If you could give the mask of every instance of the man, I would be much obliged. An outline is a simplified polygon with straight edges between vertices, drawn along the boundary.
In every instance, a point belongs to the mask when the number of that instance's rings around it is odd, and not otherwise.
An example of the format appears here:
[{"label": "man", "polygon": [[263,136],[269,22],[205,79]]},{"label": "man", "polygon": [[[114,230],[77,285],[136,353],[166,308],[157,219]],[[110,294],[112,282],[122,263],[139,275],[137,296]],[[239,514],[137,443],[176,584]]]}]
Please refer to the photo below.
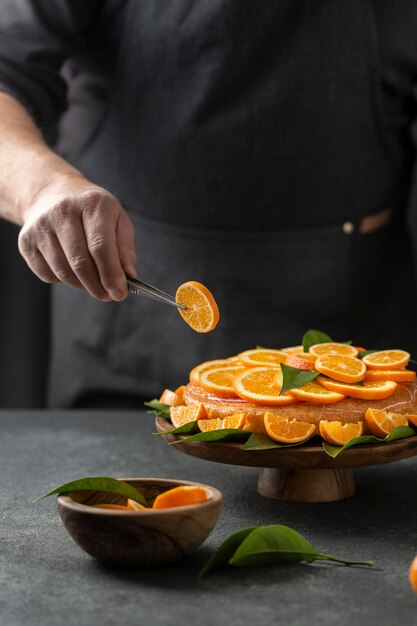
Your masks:
[{"label": "man", "polygon": [[[416,19],[413,2],[392,8],[389,3],[280,0],[276,2],[181,0],[171,3],[99,0],[8,0],[0,22],[0,136],[0,197],[3,217],[22,225],[18,247],[33,271],[44,281],[62,283],[55,288],[53,345],[49,402],[63,406],[92,405],[107,395],[133,399],[157,393],[163,386],[181,384],[191,366],[205,359],[226,356],[257,344],[276,346],[297,342],[308,327],[320,327],[338,340],[352,339],[369,347],[401,347],[413,350],[416,342],[413,253],[416,233],[415,214],[406,215],[414,157],[409,132],[415,114],[412,93],[416,67],[413,47]],[[65,161],[49,149],[37,127],[46,130],[56,123],[65,108],[65,85],[58,72],[65,61],[81,53],[104,66],[113,85],[98,126],[92,129],[88,140]],[[196,336],[172,310],[150,301],[128,298],[124,273],[135,273],[138,252],[140,277],[171,293],[190,277],[206,283],[218,300],[223,321],[212,335]]]}]

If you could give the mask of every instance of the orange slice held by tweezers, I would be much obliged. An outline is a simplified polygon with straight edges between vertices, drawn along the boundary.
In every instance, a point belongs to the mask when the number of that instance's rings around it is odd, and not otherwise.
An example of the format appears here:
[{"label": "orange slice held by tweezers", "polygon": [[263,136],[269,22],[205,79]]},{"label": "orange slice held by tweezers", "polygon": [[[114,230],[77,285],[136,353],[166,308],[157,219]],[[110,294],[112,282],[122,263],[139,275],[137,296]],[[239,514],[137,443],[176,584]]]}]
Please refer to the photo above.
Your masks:
[{"label": "orange slice held by tweezers", "polygon": [[219,312],[218,307],[214,298],[210,291],[202,284],[196,281],[189,281],[179,286],[176,292],[176,302],[186,307],[185,309],[178,309],[179,313],[190,327],[197,332],[206,333],[214,330],[219,320]]}]

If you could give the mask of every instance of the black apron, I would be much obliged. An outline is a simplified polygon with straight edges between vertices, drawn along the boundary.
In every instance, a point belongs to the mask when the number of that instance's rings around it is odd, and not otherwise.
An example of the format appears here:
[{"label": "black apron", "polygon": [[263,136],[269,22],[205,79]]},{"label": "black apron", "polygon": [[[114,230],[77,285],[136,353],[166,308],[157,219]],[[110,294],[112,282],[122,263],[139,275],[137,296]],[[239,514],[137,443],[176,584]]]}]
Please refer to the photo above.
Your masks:
[{"label": "black apron", "polygon": [[[219,305],[221,320],[215,331],[204,336],[191,331],[175,310],[145,298],[129,296],[123,303],[102,304],[81,291],[62,286],[55,288],[53,348],[49,398],[52,405],[76,406],[91,394],[113,393],[135,397],[154,397],[164,388],[186,383],[189,370],[203,360],[228,356],[257,345],[277,347],[299,343],[307,328],[321,328],[337,340],[352,340],[367,347],[414,347],[414,308],[407,293],[411,292],[410,250],[403,218],[410,168],[387,138],[382,122],[375,27],[370,5],[367,1],[261,0],[173,0],[169,2],[130,2],[114,88],[104,116],[88,143],[71,160],[93,181],[109,189],[122,202],[136,225],[139,277],[173,294],[180,283],[194,278],[211,289]],[[363,232],[364,218],[388,208],[393,212],[388,224]]]}]

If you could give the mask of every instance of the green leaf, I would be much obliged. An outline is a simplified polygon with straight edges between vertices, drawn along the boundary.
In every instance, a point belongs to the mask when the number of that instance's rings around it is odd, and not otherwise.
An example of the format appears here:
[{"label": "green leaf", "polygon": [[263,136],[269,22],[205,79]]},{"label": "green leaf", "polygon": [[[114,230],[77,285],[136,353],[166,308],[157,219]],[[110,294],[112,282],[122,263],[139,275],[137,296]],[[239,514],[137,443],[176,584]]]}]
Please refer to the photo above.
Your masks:
[{"label": "green leaf", "polygon": [[283,394],[288,390],[303,386],[309,382],[313,381],[320,373],[316,371],[304,370],[290,366],[281,363],[280,366],[282,371],[283,379],[282,387],[279,395]]},{"label": "green leaf", "polygon": [[318,552],[307,539],[290,527],[281,525],[270,525],[243,529],[232,535],[216,550],[200,573],[201,577],[216,568],[221,567],[227,564],[239,567],[282,564],[292,564],[303,561],[327,560],[342,563],[346,565],[373,565],[372,561],[353,561],[340,558]]},{"label": "green leaf", "polygon": [[148,413],[156,415],[163,418],[168,419],[170,418],[170,405],[161,404],[157,399],[154,399],[149,402],[144,402],[145,406],[151,407],[152,410],[146,412]]},{"label": "green leaf", "polygon": [[256,526],[243,529],[229,536],[212,555],[199,574],[199,578],[201,578],[214,569],[216,569],[228,565],[230,559],[243,541],[251,532],[257,528]]},{"label": "green leaf", "polygon": [[[290,444],[280,444],[272,440],[268,435],[261,433],[252,433],[247,442],[242,446],[241,450],[250,451],[262,450],[278,448],[286,448],[290,447],[299,446],[308,441],[308,439],[300,443]],[[312,437],[315,435],[313,433]]]},{"label": "green leaf", "polygon": [[310,329],[304,334],[302,342],[304,352],[309,352],[310,347],[315,344],[332,342],[333,341],[331,337],[325,333],[321,331],[313,329]]},{"label": "green leaf", "polygon": [[367,350],[360,352],[359,353],[357,358],[360,359],[364,358],[363,357],[376,352],[379,350],[375,350],[371,349],[373,350]]},{"label": "green leaf", "polygon": [[35,503],[51,495],[67,493],[74,491],[85,490],[89,490],[115,494],[124,496],[138,502],[144,506],[149,507],[148,503],[142,494],[134,487],[124,481],[109,477],[83,477],[64,484],[37,498],[34,502]]},{"label": "green leaf", "polygon": [[408,437],[415,435],[414,429],[408,426],[398,426],[391,431],[391,433],[384,438],[381,439],[371,435],[363,435],[352,439],[343,446],[335,446],[323,441],[322,445],[326,453],[333,458],[336,458],[340,453],[349,448],[356,445],[379,443],[388,443],[395,440]]},{"label": "green leaf", "polygon": [[178,443],[205,442],[213,442],[234,439],[240,440],[245,439],[249,437],[249,432],[237,429],[227,428],[229,429],[221,429],[213,431],[207,432],[202,432],[180,440],[172,442],[170,442],[170,445],[174,445]]},{"label": "green leaf", "polygon": [[154,435],[163,436],[171,434],[187,434],[192,432],[198,429],[197,423],[197,419],[193,421],[189,422],[179,427],[173,428],[173,429],[161,432],[153,433]]}]

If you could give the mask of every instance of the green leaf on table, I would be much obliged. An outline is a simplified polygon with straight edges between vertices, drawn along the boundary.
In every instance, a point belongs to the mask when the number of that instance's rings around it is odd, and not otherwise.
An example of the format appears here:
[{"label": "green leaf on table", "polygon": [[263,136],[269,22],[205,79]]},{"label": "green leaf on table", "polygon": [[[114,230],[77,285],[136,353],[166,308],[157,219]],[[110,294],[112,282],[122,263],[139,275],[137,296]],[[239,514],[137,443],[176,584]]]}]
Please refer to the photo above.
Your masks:
[{"label": "green leaf on table", "polygon": [[243,440],[249,438],[249,432],[237,429],[229,428],[227,429],[221,429],[213,431],[207,432],[201,432],[186,438],[181,439],[177,441],[171,442],[170,441],[170,445],[174,445],[178,443],[207,442],[217,442],[227,440]]},{"label": "green leaf on table", "polygon": [[230,560],[242,542],[251,532],[257,528],[255,525],[241,530],[229,536],[222,544],[212,555],[198,575],[200,579],[212,570],[228,565]]},{"label": "green leaf on table", "polygon": [[246,566],[276,565],[283,564],[292,564],[304,561],[326,560],[338,562],[347,565],[363,565],[370,566],[374,564],[370,561],[354,561],[340,558],[318,552],[307,539],[290,527],[279,525],[272,525],[244,529],[230,536],[211,557],[201,572],[200,577],[218,567],[222,567],[228,564],[239,567]]},{"label": "green leaf on table", "polygon": [[144,405],[152,408],[147,413],[156,415],[163,418],[168,419],[170,418],[170,405],[161,404],[156,398],[148,402],[144,402]]},{"label": "green leaf on table", "polygon": [[359,353],[357,358],[360,359],[364,359],[362,358],[370,354],[377,352],[379,350],[375,350],[371,349],[373,350],[367,350],[360,352]]},{"label": "green leaf on table", "polygon": [[135,488],[128,483],[124,481],[109,477],[83,477],[62,485],[37,498],[34,502],[35,503],[51,495],[68,493],[75,491],[86,490],[97,491],[120,495],[124,496],[138,502],[144,506],[149,507],[148,503],[142,494]]},{"label": "green leaf on table", "polygon": [[288,390],[303,386],[309,382],[313,381],[319,374],[319,372],[310,370],[304,370],[280,363],[282,374],[282,387],[279,394],[280,395],[284,394]]},{"label": "green leaf on table", "polygon": [[[264,450],[278,448],[286,448],[290,447],[299,446],[305,443],[308,439],[300,443],[290,444],[281,444],[273,441],[267,434],[259,433],[252,433],[247,442],[242,446],[241,450],[249,451]],[[312,437],[315,435],[313,433]]]},{"label": "green leaf on table", "polygon": [[363,435],[352,439],[343,446],[338,446],[332,445],[326,442],[322,442],[323,448],[327,454],[333,458],[335,458],[343,451],[353,446],[365,444],[386,443],[392,442],[392,441],[412,436],[416,434],[415,430],[408,426],[398,426],[391,431],[385,438],[380,438],[370,435]]},{"label": "green leaf on table", "polygon": [[154,435],[165,436],[163,435],[176,434],[188,434],[194,432],[192,431],[198,430],[197,420],[194,420],[183,425],[172,429],[161,432],[153,433]]},{"label": "green leaf on table", "polygon": [[310,347],[315,344],[332,342],[333,341],[331,337],[325,333],[321,331],[313,329],[309,329],[304,335],[302,341],[303,348],[304,352],[309,352]]}]

